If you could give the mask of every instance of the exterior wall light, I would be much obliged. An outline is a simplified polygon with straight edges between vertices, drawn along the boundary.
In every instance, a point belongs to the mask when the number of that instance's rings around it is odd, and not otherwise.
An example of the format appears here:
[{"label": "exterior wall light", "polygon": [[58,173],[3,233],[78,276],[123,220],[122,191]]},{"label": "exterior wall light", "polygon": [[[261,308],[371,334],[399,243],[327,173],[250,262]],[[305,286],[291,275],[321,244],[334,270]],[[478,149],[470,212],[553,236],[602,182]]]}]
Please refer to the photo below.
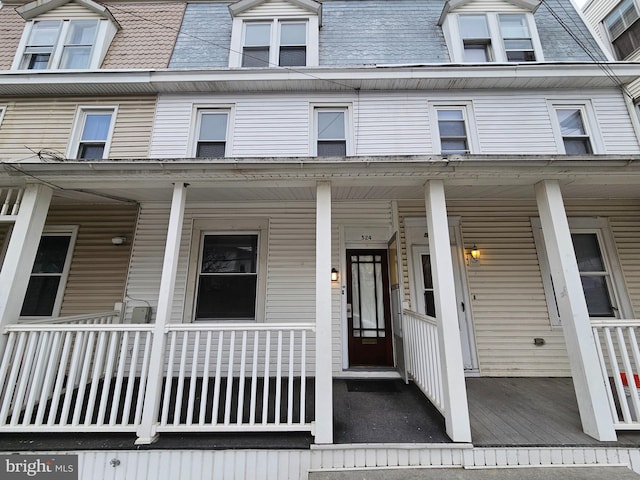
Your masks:
[{"label": "exterior wall light", "polygon": [[333,282],[337,282],[338,280],[338,271],[334,268],[332,268],[331,273],[331,281]]},{"label": "exterior wall light", "polygon": [[127,239],[123,236],[114,236],[116,237],[112,237],[111,241],[113,245],[118,246],[125,244]]},{"label": "exterior wall light", "polygon": [[476,244],[474,244],[470,251],[470,255],[473,262],[478,262],[478,261],[480,257],[480,252]]}]

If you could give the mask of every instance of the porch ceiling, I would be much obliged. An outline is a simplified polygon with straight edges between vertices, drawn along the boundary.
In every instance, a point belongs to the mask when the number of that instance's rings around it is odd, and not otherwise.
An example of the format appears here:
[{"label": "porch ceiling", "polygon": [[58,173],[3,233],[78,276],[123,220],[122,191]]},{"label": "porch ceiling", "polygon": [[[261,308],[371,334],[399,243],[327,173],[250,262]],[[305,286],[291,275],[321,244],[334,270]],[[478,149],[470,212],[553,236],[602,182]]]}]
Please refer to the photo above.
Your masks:
[{"label": "porch ceiling", "polygon": [[561,156],[480,156],[458,157],[419,156],[415,157],[367,157],[318,159],[312,158],[283,158],[200,160],[115,160],[92,162],[67,161],[63,162],[6,164],[0,174],[0,186],[14,186],[38,180],[59,188],[54,192],[60,202],[99,202],[113,198],[137,202],[156,201],[170,201],[173,182],[189,183],[188,200],[195,202],[310,201],[315,199],[315,186],[317,181],[331,181],[334,200],[423,200],[426,180],[444,180],[448,199],[532,199],[534,184],[545,179],[558,179],[567,198],[611,198],[640,199],[640,156],[590,156],[582,158]]}]

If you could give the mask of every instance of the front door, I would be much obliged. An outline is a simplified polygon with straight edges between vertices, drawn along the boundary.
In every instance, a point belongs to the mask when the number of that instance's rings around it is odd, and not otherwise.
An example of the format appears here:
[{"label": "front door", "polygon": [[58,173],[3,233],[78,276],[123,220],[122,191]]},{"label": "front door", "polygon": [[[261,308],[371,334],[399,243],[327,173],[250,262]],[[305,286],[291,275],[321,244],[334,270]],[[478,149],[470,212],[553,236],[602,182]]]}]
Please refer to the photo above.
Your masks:
[{"label": "front door", "polygon": [[388,268],[387,251],[380,249],[347,250],[347,303],[349,362],[349,367],[393,367],[393,361]]}]

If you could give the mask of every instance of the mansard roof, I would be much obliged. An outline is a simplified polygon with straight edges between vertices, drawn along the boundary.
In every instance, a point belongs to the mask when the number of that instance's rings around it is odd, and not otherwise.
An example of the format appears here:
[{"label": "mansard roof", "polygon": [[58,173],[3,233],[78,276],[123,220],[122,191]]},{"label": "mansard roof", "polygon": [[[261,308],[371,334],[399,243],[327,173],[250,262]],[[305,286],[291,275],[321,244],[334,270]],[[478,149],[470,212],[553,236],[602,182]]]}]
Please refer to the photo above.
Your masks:
[{"label": "mansard roof", "polygon": [[29,20],[50,11],[60,7],[72,1],[105,18],[111,20],[119,29],[119,24],[107,7],[91,0],[36,0],[16,8],[16,12],[25,20]]}]

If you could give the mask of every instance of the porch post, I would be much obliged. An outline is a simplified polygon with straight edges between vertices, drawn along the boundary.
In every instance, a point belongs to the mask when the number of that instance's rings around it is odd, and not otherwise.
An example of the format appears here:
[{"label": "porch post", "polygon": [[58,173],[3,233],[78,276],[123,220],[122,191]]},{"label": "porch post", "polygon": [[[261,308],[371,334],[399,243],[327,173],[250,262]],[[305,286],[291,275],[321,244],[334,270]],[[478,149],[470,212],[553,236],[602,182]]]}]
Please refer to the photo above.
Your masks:
[{"label": "porch post", "polygon": [[580,277],[559,183],[555,180],[545,180],[535,184],[535,190],[541,225],[559,311],[562,319],[562,326],[570,363],[582,425],[584,432],[600,441],[616,441],[616,435],[609,408],[605,386],[591,329],[588,311]]},{"label": "porch post", "polygon": [[20,207],[11,235],[0,274],[0,331],[10,324],[16,323],[19,317],[23,302],[27,289],[31,272],[45,223],[52,195],[52,189],[44,185],[28,185],[25,189]]},{"label": "porch post", "polygon": [[163,379],[165,346],[166,342],[166,326],[170,321],[179,254],[186,198],[186,183],[176,183],[174,186],[161,278],[158,303],[154,328],[150,359],[150,365],[144,402],[142,420],[137,432],[136,444],[149,444],[157,439],[156,429]]},{"label": "porch post", "polygon": [[315,336],[316,340],[315,365],[315,420],[314,427],[315,443],[322,444],[333,444],[333,406],[332,383],[332,334],[331,301],[331,188],[330,182],[318,182],[316,190],[316,329]]},{"label": "porch post", "polygon": [[425,186],[425,200],[429,241],[430,259],[435,289],[435,307],[441,363],[441,372],[445,413],[444,413],[447,434],[456,442],[471,442],[471,435],[460,333],[459,328],[451,248],[443,182],[439,180],[429,180]]}]

